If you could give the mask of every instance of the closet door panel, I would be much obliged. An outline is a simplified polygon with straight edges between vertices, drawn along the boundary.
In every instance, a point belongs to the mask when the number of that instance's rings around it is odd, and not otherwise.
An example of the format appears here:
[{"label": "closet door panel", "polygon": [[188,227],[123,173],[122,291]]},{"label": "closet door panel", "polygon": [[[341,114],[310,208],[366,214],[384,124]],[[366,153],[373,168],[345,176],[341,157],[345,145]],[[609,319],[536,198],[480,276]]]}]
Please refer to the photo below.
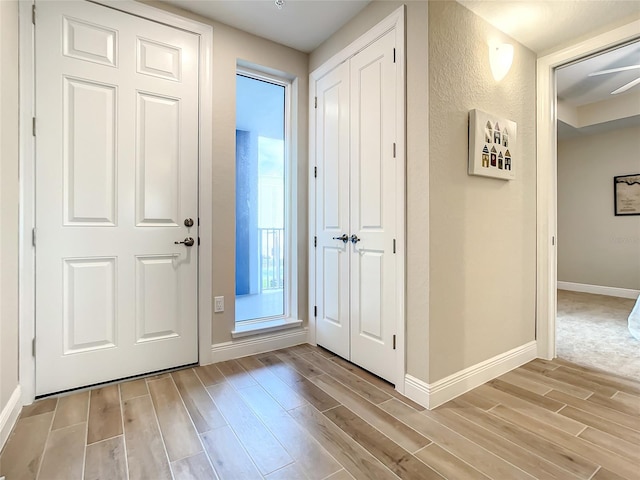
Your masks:
[{"label": "closet door panel", "polygon": [[396,229],[396,161],[402,160],[394,158],[394,144],[396,136],[396,65],[393,59],[393,50],[395,46],[395,32],[391,31],[353,57],[350,62],[350,124],[351,134],[350,157],[350,233],[356,237],[349,247],[351,251],[350,287],[351,297],[351,361],[390,381],[394,382],[395,356],[392,339],[395,332],[397,304],[396,285],[396,262],[394,256],[394,241]]},{"label": "closet door panel", "polygon": [[349,266],[349,244],[337,238],[349,234],[349,75],[348,64],[342,64],[316,82],[317,99],[316,120],[316,164],[317,168],[316,191],[316,218],[317,246],[315,250],[316,258],[317,284],[316,299],[317,303],[316,340],[318,344],[347,359],[350,359]]}]

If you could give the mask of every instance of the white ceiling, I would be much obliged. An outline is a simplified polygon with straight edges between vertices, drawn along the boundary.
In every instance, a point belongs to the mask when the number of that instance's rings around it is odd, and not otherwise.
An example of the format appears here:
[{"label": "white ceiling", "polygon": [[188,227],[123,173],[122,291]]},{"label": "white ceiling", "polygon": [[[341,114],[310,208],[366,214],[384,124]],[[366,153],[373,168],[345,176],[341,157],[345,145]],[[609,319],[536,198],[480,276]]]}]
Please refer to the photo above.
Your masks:
[{"label": "white ceiling", "polygon": [[[632,18],[640,18],[640,0],[456,0],[486,21],[540,55],[580,37]],[[286,0],[282,9],[277,9],[274,0],[165,0],[163,1],[200,15],[304,52],[311,52],[362,10],[371,0]],[[640,69],[596,77],[587,77],[589,72],[640,63],[640,43],[630,47],[621,48],[558,70],[558,93],[561,100],[574,109],[586,108],[591,104],[611,99],[611,91],[640,76]],[[629,101],[638,103],[639,119],[629,119],[627,115],[621,125],[640,120],[640,85],[623,94]],[[600,127],[591,125],[579,130],[592,133]],[[613,124],[601,123],[602,128],[611,128]]]},{"label": "white ceiling", "polygon": [[[589,73],[633,65],[640,65],[640,41],[631,44],[625,45],[558,69],[557,74],[557,84],[558,98],[566,102],[573,107],[577,107],[611,98],[611,92],[640,77],[640,69],[631,70],[596,76],[589,77]],[[630,94],[637,91],[640,86],[629,90]]]},{"label": "white ceiling", "polygon": [[[500,30],[512,37],[538,54],[552,49],[571,40],[633,16],[640,18],[640,0],[456,0]],[[285,0],[282,10],[276,7],[274,0],[162,0],[165,2],[203,16],[305,52],[312,51],[364,8],[371,0]]]},{"label": "white ceiling", "polygon": [[[640,18],[640,0],[476,0],[456,0],[483,19],[541,56],[578,38],[583,38],[610,25],[622,24],[627,20]],[[559,101],[564,103],[565,108],[559,110],[558,135],[560,139],[603,132],[614,129],[640,125],[640,85],[623,94],[611,96],[613,90],[640,76],[640,69],[589,78],[588,73],[616,67],[640,63],[640,47],[637,43],[632,46],[613,50],[560,69],[557,73],[557,89]],[[637,114],[629,113],[631,107]]]},{"label": "white ceiling", "polygon": [[603,27],[640,14],[640,0],[554,0],[550,1],[538,0],[456,0],[461,4],[468,8],[491,24],[538,54],[551,50],[560,45],[593,32]]},{"label": "white ceiling", "polygon": [[167,3],[177,6],[186,10],[301,51],[310,53],[364,8],[371,0],[284,0],[284,6],[279,10],[273,0],[163,0]]}]

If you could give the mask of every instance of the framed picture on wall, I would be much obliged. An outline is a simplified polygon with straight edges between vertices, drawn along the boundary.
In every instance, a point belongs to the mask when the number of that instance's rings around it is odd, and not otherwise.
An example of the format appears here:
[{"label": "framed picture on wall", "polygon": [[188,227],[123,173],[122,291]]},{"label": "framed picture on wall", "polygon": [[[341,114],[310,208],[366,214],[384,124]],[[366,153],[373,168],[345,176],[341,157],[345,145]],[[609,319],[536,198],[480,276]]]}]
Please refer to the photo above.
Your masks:
[{"label": "framed picture on wall", "polygon": [[520,161],[517,149],[517,127],[516,122],[475,109],[469,112],[469,139],[468,174],[497,178],[505,180],[512,180],[516,178],[516,172]]},{"label": "framed picture on wall", "polygon": [[617,176],[614,177],[614,192],[615,216],[636,215],[640,215],[640,174]]}]

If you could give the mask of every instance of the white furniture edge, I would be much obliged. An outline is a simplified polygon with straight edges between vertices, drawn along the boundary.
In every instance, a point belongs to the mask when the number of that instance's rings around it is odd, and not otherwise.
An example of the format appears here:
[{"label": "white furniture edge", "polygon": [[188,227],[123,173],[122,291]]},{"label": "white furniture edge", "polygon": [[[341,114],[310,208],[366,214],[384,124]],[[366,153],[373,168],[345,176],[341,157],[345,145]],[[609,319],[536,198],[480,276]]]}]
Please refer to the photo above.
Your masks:
[{"label": "white furniture edge", "polygon": [[537,213],[537,269],[536,336],[538,343],[538,357],[549,359],[556,357],[555,338],[557,263],[556,239],[557,231],[557,109],[555,78],[555,69],[562,65],[639,37],[640,27],[640,19],[542,57],[537,60]]},{"label": "white furniture edge", "polygon": [[[213,85],[212,68],[213,27],[131,0],[93,0],[96,3],[144,18],[188,31],[200,36],[199,107],[199,218],[203,220],[199,225],[198,310],[198,338],[199,364],[211,364],[212,292],[212,148],[210,133],[213,129],[212,92]],[[35,204],[34,138],[31,131],[34,108],[34,70],[33,57],[34,41],[31,17],[33,2],[20,1],[20,43],[19,48],[20,70],[20,215],[20,322],[19,343],[20,349],[19,370],[23,404],[31,404],[35,398],[35,360],[32,354],[32,341],[35,335],[35,272],[34,251],[31,240],[35,216]]]},{"label": "white furniture edge", "polygon": [[396,33],[396,52],[398,96],[396,103],[397,107],[398,129],[396,137],[397,158],[401,160],[398,164],[397,198],[401,200],[397,207],[397,253],[398,283],[396,293],[399,299],[398,303],[396,333],[396,380],[395,389],[400,393],[404,393],[404,381],[406,370],[406,321],[405,314],[406,292],[406,127],[405,101],[406,96],[405,37],[405,7],[401,6],[350,44],[326,61],[309,75],[309,221],[309,332],[308,343],[316,346],[316,284],[315,280],[316,270],[314,244],[316,217],[316,190],[314,172],[316,166],[315,155],[315,114],[316,80],[363,49],[386,33],[394,29]]},{"label": "white furniture edge", "polygon": [[467,392],[536,358],[537,354],[537,342],[533,341],[484,361],[430,384],[408,374],[405,378],[405,395],[428,409],[432,409]]},{"label": "white furniture edge", "polygon": [[557,281],[557,288],[563,290],[611,296],[615,297],[626,298],[636,300],[640,295],[640,290],[628,289],[624,288],[603,286],[561,281]]},{"label": "white furniture edge", "polygon": [[307,327],[298,329],[269,334],[264,334],[253,337],[243,337],[237,340],[215,344],[211,346],[211,358],[213,363],[230,360],[289,347],[305,343],[307,343],[308,333]]},{"label": "white furniture edge", "polygon": [[4,408],[0,413],[0,452],[3,448],[16,423],[22,407],[21,396],[21,388],[19,384],[14,390],[12,394]]}]

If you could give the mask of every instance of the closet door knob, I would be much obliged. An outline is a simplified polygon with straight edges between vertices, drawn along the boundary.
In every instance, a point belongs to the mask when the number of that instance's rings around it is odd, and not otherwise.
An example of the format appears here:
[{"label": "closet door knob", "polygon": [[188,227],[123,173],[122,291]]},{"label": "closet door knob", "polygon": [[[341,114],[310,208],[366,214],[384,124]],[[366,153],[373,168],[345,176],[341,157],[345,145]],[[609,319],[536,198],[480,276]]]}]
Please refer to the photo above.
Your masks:
[{"label": "closet door knob", "polygon": [[347,234],[344,234],[338,237],[331,237],[335,240],[340,240],[344,242],[342,243],[347,243],[349,240],[349,236],[348,238]]}]

